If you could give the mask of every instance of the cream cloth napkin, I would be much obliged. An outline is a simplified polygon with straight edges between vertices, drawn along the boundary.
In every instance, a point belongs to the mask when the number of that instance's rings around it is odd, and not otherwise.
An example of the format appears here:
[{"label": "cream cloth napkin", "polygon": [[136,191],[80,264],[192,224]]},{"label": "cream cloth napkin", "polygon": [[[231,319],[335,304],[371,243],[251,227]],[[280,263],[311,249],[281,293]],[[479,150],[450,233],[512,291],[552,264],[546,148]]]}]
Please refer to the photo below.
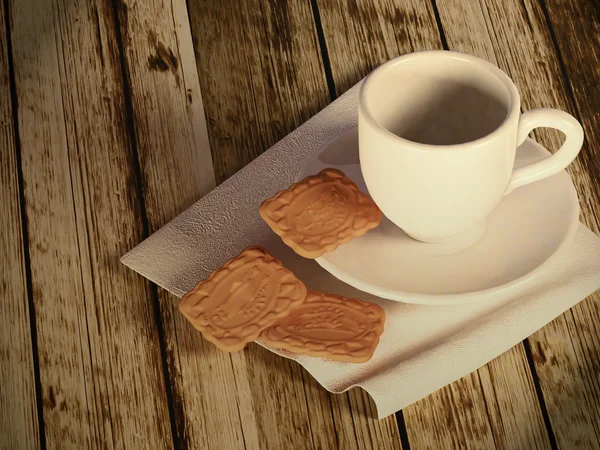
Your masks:
[{"label": "cream cloth napkin", "polygon": [[301,258],[283,244],[259,217],[258,208],[261,202],[292,183],[307,159],[325,143],[346,130],[355,127],[358,84],[341,97],[125,255],[122,262],[160,286],[180,297],[213,270],[250,245],[262,245],[278,258],[312,289],[336,293],[378,303],[385,309],[387,316],[384,335],[372,359],[365,364],[352,364],[294,355],[274,349],[269,350],[300,363],[327,390],[338,393],[359,385],[374,398],[379,419],[393,413],[482,366],[527,337],[600,287],[600,239],[581,224],[571,247],[553,258],[525,293],[516,298],[507,297],[493,302],[478,302],[455,306],[420,306],[384,300],[358,291],[334,278],[315,262]]}]

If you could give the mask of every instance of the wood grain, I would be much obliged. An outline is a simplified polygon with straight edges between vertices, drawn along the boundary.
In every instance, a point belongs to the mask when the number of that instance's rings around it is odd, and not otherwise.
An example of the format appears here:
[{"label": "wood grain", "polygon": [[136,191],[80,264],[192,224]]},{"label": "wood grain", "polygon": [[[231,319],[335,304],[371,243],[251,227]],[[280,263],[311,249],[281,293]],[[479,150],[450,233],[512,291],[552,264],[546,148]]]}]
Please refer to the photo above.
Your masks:
[{"label": "wood grain", "polygon": [[[213,166],[208,142],[200,89],[192,45],[185,0],[162,1],[158,0],[141,2],[119,0],[119,16],[121,37],[125,54],[126,68],[133,110],[134,131],[142,174],[143,192],[152,187],[163,187],[154,191],[145,204],[152,232],[171,219],[182,209],[191,205],[203,194],[214,188]],[[152,168],[173,165],[173,177]],[[174,203],[168,193],[177,191],[178,201]]]},{"label": "wood grain", "polygon": [[[552,107],[565,110],[583,118],[569,97],[552,37],[541,6],[533,1],[491,1],[467,4],[459,1],[439,0],[437,4],[448,42],[457,49],[478,54],[495,62],[512,77],[520,90],[523,108]],[[534,361],[556,441],[560,448],[598,448],[598,441],[598,384],[598,338],[600,331],[597,324],[599,298],[597,293],[529,338]],[[583,150],[569,169],[578,192],[582,211],[582,221],[598,232],[597,156],[597,151],[588,138]],[[581,28],[580,18],[586,16],[593,25],[594,15],[563,8],[550,15],[572,22],[570,28],[561,25],[560,30]],[[534,134],[535,138],[551,150],[558,148],[563,139],[555,130],[539,129]],[[592,119],[595,109],[591,103],[587,111],[592,117],[582,121],[587,135],[599,127]],[[570,42],[586,42],[585,35],[593,36],[593,26],[584,34],[579,31],[579,41],[566,32],[564,38]],[[459,26],[466,20],[471,24],[468,31]],[[585,64],[578,64],[576,73],[580,73]],[[586,94],[584,101],[595,96]]]},{"label": "wood grain", "polygon": [[[411,448],[452,448],[456,446],[477,447],[483,442],[492,447],[505,448],[525,448],[534,442],[540,449],[550,446],[538,402],[532,389],[533,383],[522,346],[518,346],[478,371],[481,381],[468,376],[403,411]],[[434,12],[430,4],[421,2],[398,2],[382,0],[376,2],[362,3],[350,1],[322,2],[320,11],[337,92],[342,92],[365,76],[371,69],[395,56],[413,51],[442,48],[442,39],[436,24]],[[482,20],[465,28],[465,14],[468,18],[472,3],[457,1],[451,6],[439,1],[440,14],[445,14],[444,28],[450,28],[452,37],[451,48],[463,45],[466,52],[482,55],[491,47],[485,45],[491,40]],[[437,418],[440,409],[445,409],[445,427],[438,421],[423,423]],[[474,33],[470,41],[464,44],[458,41],[470,33]],[[493,415],[479,413],[487,407],[492,408]],[[515,390],[524,393],[516,400],[512,397]],[[500,419],[503,426],[496,426],[495,421]]]},{"label": "wood grain", "polygon": [[594,345],[593,341],[586,341],[580,338],[572,310],[559,317],[529,338],[533,359],[554,435],[557,443],[557,448],[567,450],[572,448],[593,449],[600,449],[599,434],[597,430],[598,416],[598,399],[594,396],[593,389],[594,378],[599,375],[586,372],[592,358],[586,359],[586,355]]},{"label": "wood grain", "polygon": [[147,283],[120,264],[119,257],[142,238],[140,207],[135,196],[133,155],[125,126],[122,79],[115,37],[114,16],[109,3],[80,0],[45,2],[20,0],[11,3],[10,8],[23,177],[42,391],[45,436],[48,448],[170,448],[172,443],[156,325]]},{"label": "wood grain", "polygon": [[[600,157],[600,148],[597,144],[600,138],[600,65],[593,63],[600,60],[600,6],[597,1],[589,0],[574,2],[559,0],[546,0],[545,5],[549,20],[542,23],[547,36],[552,32],[557,46],[556,50],[559,63],[567,78],[565,91],[573,102],[573,108],[584,127],[586,138],[586,145],[583,153],[580,157],[581,163],[589,177],[587,187],[591,198],[586,198],[590,207],[586,212],[586,223],[598,233],[600,229],[600,165],[598,161]],[[537,2],[532,2],[531,8],[539,11]]]},{"label": "wood grain", "polygon": [[[200,90],[185,0],[153,1],[118,1],[118,16],[131,104],[132,124],[142,178],[142,196],[146,209],[149,233],[155,231],[197,200],[214,186],[214,177]],[[168,387],[172,395],[176,447],[193,448],[245,448],[230,357],[207,342],[201,340],[177,310],[177,299],[160,288],[157,293],[168,369]]]},{"label": "wood grain", "polygon": [[273,0],[255,0],[244,2],[213,2],[206,0],[190,0],[190,15],[200,78],[204,100],[217,181],[223,181],[324,107],[329,100],[310,4],[303,1],[278,2]]},{"label": "wood grain", "polygon": [[[600,293],[596,292],[563,316],[566,326],[557,327],[547,327],[532,338],[532,348],[541,385],[558,442],[561,448],[600,448],[600,341]],[[566,76],[564,92],[573,104],[573,108],[584,128],[586,140],[576,168],[572,173],[577,182],[584,223],[598,234],[600,230],[600,149],[597,143],[600,136],[600,68],[591,61],[599,61],[600,51],[600,9],[598,3],[592,1],[570,2],[546,1],[546,10],[533,3],[532,8],[537,13],[541,9],[550,19],[542,22],[543,29],[554,33],[545,39],[553,37],[559,65]],[[553,325],[562,325],[559,319]]]},{"label": "wood grain", "polygon": [[336,94],[340,95],[359,81],[378,65],[396,56],[413,51],[424,50],[442,49],[442,43],[430,2],[383,0],[361,2],[357,0],[319,1],[319,8],[326,43],[329,55]]},{"label": "wood grain", "polygon": [[17,160],[17,151],[10,88],[6,14],[4,3],[0,9],[0,204],[2,208],[0,215],[0,412],[0,448],[5,449],[13,448],[32,449],[40,448],[40,441],[33,361],[34,351],[30,326],[30,316],[33,312],[29,310],[25,260],[25,245],[22,226]]},{"label": "wood grain", "polygon": [[486,409],[486,404],[478,374],[473,372],[448,386],[435,392],[403,410],[411,449],[472,448],[492,449],[496,448]]},{"label": "wood grain", "polygon": [[532,376],[523,345],[517,345],[510,351],[506,352],[477,371],[483,390],[488,415],[493,437],[497,448],[504,449],[518,449],[527,450],[552,448],[549,435],[543,423],[543,419]]},{"label": "wood grain", "polygon": [[393,415],[380,421],[372,420],[377,417],[376,408],[374,402],[364,390],[358,388],[354,388],[347,392],[349,399],[350,407],[352,411],[364,411],[366,414],[353,414],[354,426],[359,449],[402,449],[397,424]]}]

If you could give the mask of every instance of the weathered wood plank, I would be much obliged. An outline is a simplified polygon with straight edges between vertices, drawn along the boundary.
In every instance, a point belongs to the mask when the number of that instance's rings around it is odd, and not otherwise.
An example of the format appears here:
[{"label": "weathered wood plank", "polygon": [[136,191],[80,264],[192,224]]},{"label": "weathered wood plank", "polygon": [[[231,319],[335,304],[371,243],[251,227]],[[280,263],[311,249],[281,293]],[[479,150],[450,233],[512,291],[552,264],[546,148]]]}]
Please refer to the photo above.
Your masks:
[{"label": "weathered wood plank", "polygon": [[[523,108],[554,107],[574,113],[580,117],[588,137],[581,153],[569,169],[579,194],[582,211],[582,221],[598,232],[598,151],[593,140],[599,123],[594,121],[594,114],[598,115],[597,100],[594,109],[595,96],[580,90],[582,102],[587,102],[587,108],[576,108],[569,96],[556,51],[542,8],[536,1],[490,1],[477,4],[456,1],[438,0],[438,6],[448,41],[458,49],[470,52],[476,51],[494,61],[513,78],[520,90]],[[598,294],[595,294],[529,338],[536,368],[556,441],[560,448],[595,448],[599,446],[599,414],[597,406],[600,401],[598,386],[599,357],[597,318],[600,314]],[[566,22],[558,27],[564,34],[564,41],[579,47],[579,54],[586,48],[594,48],[589,39],[598,23],[593,11],[572,11],[566,4],[550,16]],[[571,75],[581,77],[582,70],[589,71],[581,81],[587,80],[589,87],[597,90],[597,82],[592,86],[591,79],[599,79],[596,68],[581,57]],[[552,150],[557,149],[563,140],[557,131],[541,129],[535,132],[535,138]],[[459,27],[466,21],[470,24],[469,32]],[[583,16],[589,28],[585,32],[581,25]],[[569,54],[564,60],[574,61]],[[485,32],[489,39],[480,39]],[[578,38],[572,35],[577,30]]]},{"label": "weathered wood plank", "polygon": [[0,412],[0,448],[14,448],[33,449],[40,448],[40,441],[33,361],[34,353],[30,325],[30,315],[34,313],[29,309],[24,250],[25,246],[22,225],[22,213],[19,200],[20,196],[17,166],[17,151],[10,90],[6,13],[3,3],[0,9],[0,204],[2,208],[0,215]]},{"label": "weathered wood plank", "polygon": [[[544,449],[549,443],[539,405],[531,388],[533,384],[522,347],[518,346],[479,371],[480,380],[470,375],[404,410],[404,416],[411,447],[422,448],[450,448],[459,445],[478,447],[483,442],[503,448],[503,442],[535,442]],[[442,41],[431,5],[423,2],[405,2],[383,0],[375,2],[323,2],[320,9],[336,90],[339,94],[365,76],[371,69],[395,56],[413,51],[442,48]],[[443,9],[450,17],[445,19],[454,32],[453,37],[475,31],[472,41],[480,44],[469,49],[469,53],[485,52],[489,37],[483,21],[474,24],[459,17],[473,4],[458,1],[453,6]],[[497,427],[484,412],[486,405],[494,408],[504,422],[504,427]],[[436,422],[424,424],[424,420],[432,420],[445,409],[445,427]],[[515,388],[524,394],[516,402],[511,400]],[[527,418],[526,422],[519,422],[518,418]],[[453,41],[451,48],[461,44]],[[501,419],[496,414],[493,419]]]},{"label": "weathered wood plank", "polygon": [[359,449],[402,449],[401,445],[398,426],[394,416],[392,415],[380,421],[372,420],[377,418],[376,408],[374,402],[364,390],[357,388],[348,391],[348,395],[352,411],[360,411],[362,414],[353,414],[354,425]]},{"label": "weathered wood plank", "polygon": [[[539,402],[523,345],[518,345],[478,370],[495,443],[498,449],[518,449],[527,450],[551,448],[550,438],[543,422]],[[516,434],[513,430],[520,430]]]},{"label": "weathered wood plank", "polygon": [[[143,194],[151,232],[157,229],[213,187],[214,177],[205,121],[185,1],[167,2],[120,2],[118,13],[127,71],[127,80],[131,90],[134,134],[136,138],[143,183]],[[176,444],[191,448],[243,448],[243,439],[234,389],[235,380],[231,372],[231,360],[205,342],[194,340],[190,332],[184,328],[173,297],[159,289],[158,296],[165,335],[170,388],[173,392]]]},{"label": "weathered wood plank", "polygon": [[[308,399],[304,391],[301,369],[298,365],[288,361],[283,361],[262,347],[253,344],[239,357],[245,359],[236,366],[236,379],[238,383],[238,389],[245,379],[247,384],[244,391],[240,391],[239,395],[249,392],[248,399],[250,403],[239,403],[240,411],[250,407],[254,413],[249,423],[244,423],[245,427],[251,429],[258,443],[257,448],[273,449],[284,448],[315,449],[312,432],[312,419],[309,415]],[[315,412],[326,418],[325,411]],[[236,358],[234,362],[240,361]]]},{"label": "weathered wood plank", "polygon": [[11,23],[24,186],[42,389],[45,436],[49,448],[170,448],[172,443],[155,318],[151,303],[147,301],[150,285],[120,264],[119,257],[142,238],[141,211],[136,196],[133,155],[125,124],[122,78],[115,36],[114,16],[109,2],[81,0],[46,2],[20,0],[10,3]]},{"label": "weathered wood plank", "polygon": [[[561,448],[600,448],[600,326],[598,322],[600,315],[600,293],[596,292],[563,316],[567,327],[561,326],[562,339],[557,335],[555,327],[547,327],[532,338],[532,349],[542,389],[557,440]],[[552,0],[545,2],[547,17],[542,21],[545,41],[550,42],[554,36],[559,63],[568,79],[562,90],[573,103],[573,108],[585,129],[586,141],[577,165],[572,171],[578,190],[582,207],[582,219],[595,233],[600,233],[600,124],[600,68],[593,61],[600,60],[600,9],[598,3],[593,1],[569,2]],[[537,2],[527,3],[539,18],[545,11]],[[550,27],[554,35],[549,34]]]},{"label": "weathered wood plank", "polygon": [[[347,396],[343,394],[341,395],[335,395],[324,393],[324,389],[318,383],[310,374],[303,369],[302,374],[303,382],[309,408],[311,432],[315,449],[352,449],[357,447],[351,413],[348,407],[343,414],[339,407],[334,407],[333,403],[335,399],[341,399],[345,400],[347,405]],[[343,440],[344,430],[342,423],[336,421],[335,413],[338,413],[338,418],[346,423],[351,431],[352,439],[347,440],[345,445]],[[321,411],[317,414],[312,414],[313,411]]]},{"label": "weathered wood plank", "polygon": [[[214,177],[210,149],[208,144],[200,88],[189,28],[185,0],[136,2],[127,0],[118,2],[118,15],[133,117],[133,128],[142,176],[142,193],[145,204],[150,233],[155,231],[210,190],[214,184]],[[241,426],[236,385],[230,357],[199,337],[177,310],[177,299],[159,288],[158,295],[162,325],[164,331],[170,389],[172,389],[176,444],[185,448],[244,449],[244,431]]]},{"label": "weathered wood plank", "polygon": [[[545,0],[549,21],[544,23],[546,38],[551,37],[548,28],[552,27],[560,59],[568,78],[567,92],[574,102],[574,108],[586,132],[586,142],[581,163],[589,177],[586,187],[590,190],[589,206],[585,219],[596,232],[600,232],[600,148],[598,144],[600,137],[600,66],[594,63],[600,61],[600,5],[594,0],[571,2],[560,0]],[[531,7],[537,15],[541,13],[539,3],[531,1]]]},{"label": "weathered wood plank", "polygon": [[217,182],[223,181],[325,106],[329,100],[311,9],[309,3],[299,1],[283,2],[260,0],[239,3],[229,2],[210,2],[206,0],[190,0],[190,12],[199,72],[213,153]]},{"label": "weathered wood plank", "polygon": [[[151,228],[156,229],[176,215],[184,207],[189,206],[198,199],[198,193],[206,193],[214,187],[213,167],[207,137],[198,76],[193,55],[191,37],[184,0],[139,2],[119,0],[120,31],[125,54],[126,68],[133,105],[133,117],[136,140],[142,172],[144,194],[150,186],[165,186],[154,191],[146,206]],[[172,165],[178,170],[172,176],[145,168]],[[174,204],[168,193],[174,191],[178,192],[178,202]]]},{"label": "weathered wood plank", "polygon": [[400,54],[420,50],[443,49],[430,2],[386,0],[363,2],[356,0],[319,1],[319,8],[324,34],[329,55],[336,93],[340,95],[359,81],[378,65]]},{"label": "weathered wood plank", "polygon": [[[529,338],[534,363],[553,432],[559,449],[568,450],[572,448],[600,449],[600,434],[597,430],[598,416],[598,398],[593,395],[593,380],[598,374],[586,372],[591,358],[584,353],[594,346],[593,341],[586,341],[579,336],[583,330],[574,319],[573,310],[559,317]],[[597,297],[583,302],[598,302]]]},{"label": "weathered wood plank", "polygon": [[420,400],[404,410],[404,415],[411,449],[468,448],[474,448],[491,449],[496,448],[486,410],[486,403],[478,374],[474,372]]},{"label": "weathered wood plank", "polygon": [[406,408],[404,414],[411,447],[419,449],[456,448],[545,449],[551,448],[548,436],[544,427],[535,390],[522,345],[495,359],[485,366]]}]

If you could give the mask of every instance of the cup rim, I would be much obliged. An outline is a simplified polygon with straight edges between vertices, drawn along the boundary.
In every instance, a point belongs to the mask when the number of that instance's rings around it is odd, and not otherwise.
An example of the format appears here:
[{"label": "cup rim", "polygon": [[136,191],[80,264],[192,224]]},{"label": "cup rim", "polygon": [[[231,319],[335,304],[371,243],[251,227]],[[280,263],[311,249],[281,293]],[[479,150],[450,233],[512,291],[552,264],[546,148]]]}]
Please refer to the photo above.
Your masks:
[{"label": "cup rim", "polygon": [[[374,69],[364,80],[359,90],[358,99],[358,108],[359,112],[371,126],[396,140],[403,142],[405,146],[418,150],[429,151],[443,149],[452,150],[467,149],[488,143],[500,134],[507,125],[510,118],[520,113],[520,95],[514,83],[507,74],[497,66],[485,60],[472,55],[460,52],[445,50],[430,50],[409,53],[393,58]],[[390,69],[399,64],[416,58],[432,58],[457,59],[478,65],[497,77],[502,82],[509,92],[509,100],[508,111],[500,124],[491,132],[477,139],[456,144],[426,144],[413,141],[396,135],[380,124],[373,116],[367,106],[367,90],[373,81],[373,75]]]}]

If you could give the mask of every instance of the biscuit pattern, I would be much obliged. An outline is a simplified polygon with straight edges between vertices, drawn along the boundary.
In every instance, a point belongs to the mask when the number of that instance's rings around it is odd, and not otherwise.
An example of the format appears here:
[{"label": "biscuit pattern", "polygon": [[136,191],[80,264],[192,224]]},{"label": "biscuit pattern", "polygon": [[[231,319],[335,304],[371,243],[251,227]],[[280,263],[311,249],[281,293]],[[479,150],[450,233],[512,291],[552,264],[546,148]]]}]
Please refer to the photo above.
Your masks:
[{"label": "biscuit pattern", "polygon": [[369,196],[360,191],[355,183],[338,170],[329,168],[298,183],[293,184],[289,189],[281,191],[273,197],[263,202],[259,210],[261,217],[279,237],[299,255],[308,258],[319,258],[324,252],[329,252],[376,227],[381,223],[382,213]]},{"label": "biscuit pattern", "polygon": [[247,343],[256,340],[265,328],[286,315],[305,301],[307,293],[305,285],[290,271],[284,268],[281,262],[271,256],[265,249],[258,247],[249,247],[238,256],[228,261],[220,268],[211,273],[208,279],[200,282],[182,298],[179,304],[180,311],[206,338],[222,350],[231,352],[243,349]]},{"label": "biscuit pattern", "polygon": [[325,294],[309,290],[306,301],[288,315],[264,330],[261,336],[262,341],[272,347],[286,350],[295,353],[357,363],[368,361],[372,356],[384,330],[385,312],[376,304],[332,294]]}]

